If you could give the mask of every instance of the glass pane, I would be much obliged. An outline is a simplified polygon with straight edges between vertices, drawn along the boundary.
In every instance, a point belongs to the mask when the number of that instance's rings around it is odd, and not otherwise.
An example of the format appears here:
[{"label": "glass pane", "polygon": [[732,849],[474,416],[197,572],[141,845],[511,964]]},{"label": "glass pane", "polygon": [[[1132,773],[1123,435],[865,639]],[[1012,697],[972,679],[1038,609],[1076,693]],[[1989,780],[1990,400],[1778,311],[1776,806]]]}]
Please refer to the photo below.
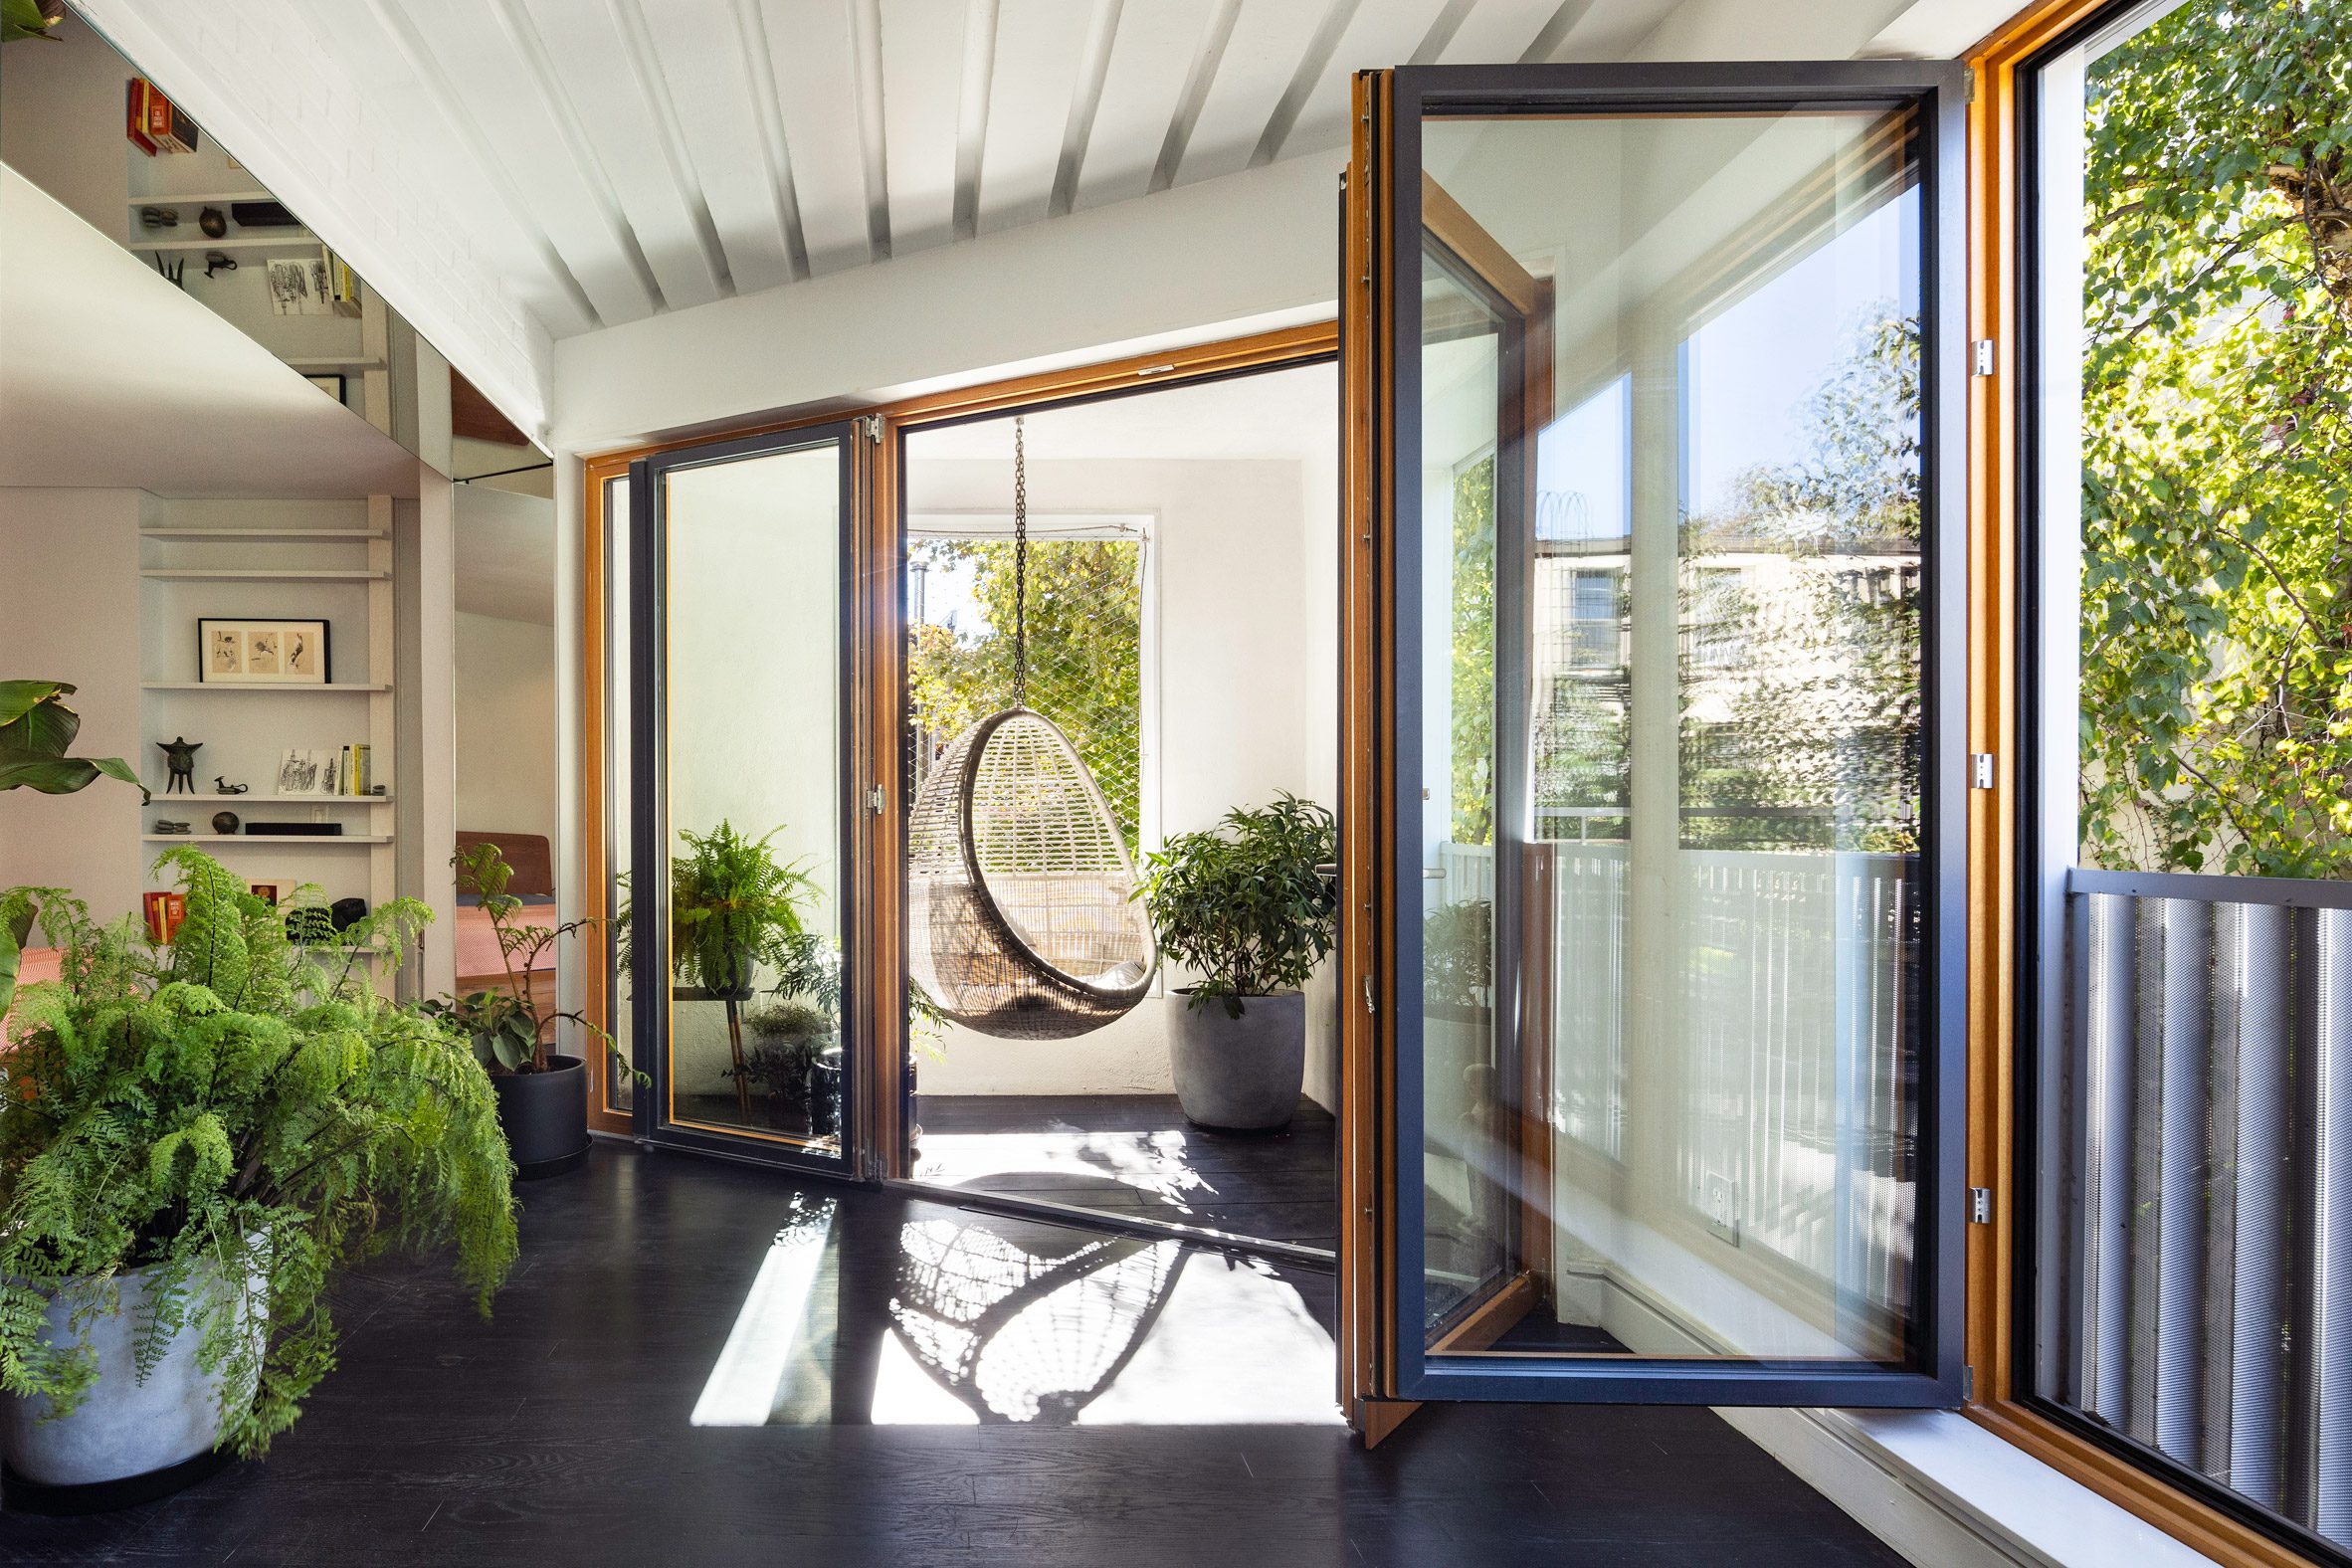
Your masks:
[{"label": "glass pane", "polygon": [[1909,111],[1858,109],[1784,114],[1436,118],[1424,125],[1427,170],[1470,221],[1433,199],[1422,271],[1422,580],[1425,1326],[1433,1353],[1719,1356],[1902,1363],[1910,1356],[1919,1020],[1920,654],[1919,194]]},{"label": "glass pane", "polygon": [[[627,876],[632,854],[630,830],[633,793],[630,665],[631,609],[631,523],[628,480],[620,476],[605,483],[603,497],[605,560],[605,647],[606,864],[611,885],[601,890],[607,909],[617,910],[628,900]],[[604,945],[608,962],[606,1023],[621,1061],[634,1061],[633,991],[624,943],[614,939]],[[609,1055],[601,1077],[606,1110],[626,1114],[634,1105],[634,1083]]]},{"label": "glass pane", "polygon": [[664,474],[668,592],[668,809],[673,981],[667,1118],[677,1124],[743,1132],[838,1151],[842,1085],[840,962],[844,932],[841,799],[845,737],[840,707],[841,455],[834,444],[677,470]]}]

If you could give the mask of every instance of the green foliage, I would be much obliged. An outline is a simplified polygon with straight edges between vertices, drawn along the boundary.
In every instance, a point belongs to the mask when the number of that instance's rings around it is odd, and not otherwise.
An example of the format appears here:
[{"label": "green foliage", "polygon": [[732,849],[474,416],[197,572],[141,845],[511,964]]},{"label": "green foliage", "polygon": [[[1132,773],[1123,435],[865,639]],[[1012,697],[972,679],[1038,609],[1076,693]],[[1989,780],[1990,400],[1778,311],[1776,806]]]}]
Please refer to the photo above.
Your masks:
[{"label": "green foliage", "polygon": [[1490,1006],[1493,982],[1491,901],[1484,899],[1439,903],[1425,915],[1423,923],[1423,993],[1425,1005],[1459,1011],[1472,1011]]},{"label": "green foliage", "polygon": [[1470,846],[1492,844],[1494,823],[1495,610],[1496,542],[1494,508],[1495,461],[1490,456],[1459,472],[1455,480],[1452,593],[1452,750],[1451,773],[1455,843]]},{"label": "green foliage", "polygon": [[824,1039],[834,1031],[834,1015],[831,1010],[798,1000],[784,1000],[745,1010],[741,1022],[745,1030],[761,1040],[807,1042]]},{"label": "green foliage", "polygon": [[28,38],[57,39],[56,29],[66,13],[62,0],[0,0],[0,44]]},{"label": "green foliage", "polygon": [[523,900],[505,890],[513,872],[496,845],[479,844],[459,849],[452,858],[459,887],[473,891],[494,931],[506,977],[505,989],[428,1001],[423,1007],[471,1042],[479,1062],[488,1072],[509,1074],[546,1072],[552,1065],[546,1045],[557,1021],[570,1021],[602,1045],[622,1072],[630,1071],[610,1034],[579,1011],[548,1009],[534,993],[528,977],[560,939],[601,923],[592,916],[544,926],[515,919]]},{"label": "green foliage", "polygon": [[[820,1050],[833,1039],[836,1014],[804,1001],[786,999],[744,1011],[741,1025],[757,1042],[747,1054],[741,1076],[770,1095],[797,1103],[806,1098],[809,1072]],[[728,1068],[728,1077],[736,1076],[736,1069]]]},{"label": "green foliage", "polygon": [[[1132,539],[1031,540],[1029,548],[1026,630],[1029,654],[1028,704],[1061,727],[1099,787],[1131,850],[1138,844],[1140,763],[1141,546]],[[919,622],[909,628],[908,686],[919,723],[944,741],[1013,701],[1015,547],[1008,539],[933,539],[913,545],[909,558],[943,567],[969,565],[985,625],[976,629]]]},{"label": "green foliage", "polygon": [[[805,973],[814,959],[800,912],[802,901],[819,890],[800,863],[782,864],[769,847],[782,825],[755,841],[745,838],[724,819],[707,835],[679,831],[688,853],[672,857],[671,944],[674,973],[688,983],[722,995],[751,990],[759,965]],[[630,963],[632,933],[631,908],[625,903],[614,921],[621,939],[620,962]]]},{"label": "green foliage", "polygon": [[[383,948],[395,964],[431,914],[419,901],[398,898],[316,947],[288,942],[284,910],[248,894],[242,882],[192,846],[171,849],[157,864],[176,873],[188,912],[173,945],[157,948],[129,918],[103,926],[54,891],[18,887],[0,895],[0,913],[33,907],[61,953],[61,978],[19,992],[0,1113],[0,1388],[72,1410],[98,1375],[86,1330],[97,1314],[118,1310],[123,1272],[151,1268],[150,1310],[135,1325],[142,1373],[183,1324],[197,1332],[200,1366],[222,1378],[225,1443],[253,1456],[296,1418],[301,1400],[335,1361],[330,1286],[346,1270],[391,1246],[416,1252],[454,1244],[457,1276],[485,1311],[516,1256],[510,1165],[487,1077],[465,1048],[422,1011],[382,999],[359,966],[364,949]],[[69,1304],[75,1328],[62,1342],[48,1337],[44,1313],[53,1297]],[[316,906],[316,888],[302,888],[295,907]]]},{"label": "green foliage", "polygon": [[27,788],[46,794],[76,793],[102,775],[139,787],[143,804],[151,797],[129,765],[119,758],[77,758],[66,754],[80,727],[80,716],[63,698],[78,689],[70,684],[47,681],[0,681],[0,790]]},{"label": "green foliage", "polygon": [[2098,61],[2091,74],[2085,176],[2081,731],[2083,855],[2114,868],[2342,878],[2352,869],[2352,20],[2340,0],[2191,0]]},{"label": "green foliage", "polygon": [[1215,829],[1172,836],[1162,850],[1146,856],[1136,896],[1144,903],[1164,951],[1203,975],[1189,1006],[1222,997],[1231,1016],[1241,1017],[1244,999],[1303,985],[1337,938],[1336,885],[1316,869],[1337,861],[1336,822],[1331,811],[1285,792],[1267,808],[1231,810]]}]

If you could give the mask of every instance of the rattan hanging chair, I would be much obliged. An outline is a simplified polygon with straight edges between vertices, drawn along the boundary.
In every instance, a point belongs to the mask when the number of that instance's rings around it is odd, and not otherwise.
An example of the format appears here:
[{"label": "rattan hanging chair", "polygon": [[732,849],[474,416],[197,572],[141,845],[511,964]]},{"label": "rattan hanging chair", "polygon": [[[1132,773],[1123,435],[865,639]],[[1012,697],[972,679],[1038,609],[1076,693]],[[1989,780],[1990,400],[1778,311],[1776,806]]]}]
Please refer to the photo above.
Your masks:
[{"label": "rattan hanging chair", "polygon": [[1119,826],[1074,745],[1050,719],[1026,706],[1026,491],[1024,451],[1017,419],[1015,705],[983,718],[954,739],[920,784],[908,828],[909,973],[948,1018],[990,1037],[1042,1041],[1081,1036],[1124,1015],[1146,995],[1159,962],[1155,934],[1134,893],[1137,874]]}]

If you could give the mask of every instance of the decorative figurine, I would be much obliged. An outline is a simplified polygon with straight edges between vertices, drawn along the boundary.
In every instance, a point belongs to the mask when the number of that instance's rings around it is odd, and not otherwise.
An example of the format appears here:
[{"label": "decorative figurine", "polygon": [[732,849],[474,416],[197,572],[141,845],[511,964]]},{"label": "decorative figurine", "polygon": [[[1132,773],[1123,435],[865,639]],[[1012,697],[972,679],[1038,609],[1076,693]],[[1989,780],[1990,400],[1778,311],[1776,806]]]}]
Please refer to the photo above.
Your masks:
[{"label": "decorative figurine", "polygon": [[200,212],[198,219],[198,227],[207,237],[217,239],[224,237],[227,231],[227,218],[217,207],[206,206]]},{"label": "decorative figurine", "polygon": [[203,276],[209,280],[220,272],[237,270],[239,265],[237,261],[220,251],[212,250],[205,253],[205,270]]},{"label": "decorative figurine", "polygon": [[181,220],[177,208],[149,205],[141,208],[140,216],[143,227],[152,230],[176,227]]},{"label": "decorative figurine", "polygon": [[184,737],[176,737],[172,742],[157,742],[158,746],[166,752],[168,775],[165,794],[182,792],[194,795],[193,772],[194,755],[203,743],[186,741]]},{"label": "decorative figurine", "polygon": [[224,810],[215,814],[212,819],[212,826],[215,832],[224,835],[234,835],[239,831],[240,820],[234,812]]},{"label": "decorative figurine", "polygon": [[218,793],[225,796],[237,796],[247,793],[251,787],[246,784],[230,784],[222,775],[216,775],[216,785]]},{"label": "decorative figurine", "polygon": [[173,836],[186,835],[191,832],[191,826],[188,822],[168,819],[160,819],[153,823],[153,832],[158,835],[169,835]]}]

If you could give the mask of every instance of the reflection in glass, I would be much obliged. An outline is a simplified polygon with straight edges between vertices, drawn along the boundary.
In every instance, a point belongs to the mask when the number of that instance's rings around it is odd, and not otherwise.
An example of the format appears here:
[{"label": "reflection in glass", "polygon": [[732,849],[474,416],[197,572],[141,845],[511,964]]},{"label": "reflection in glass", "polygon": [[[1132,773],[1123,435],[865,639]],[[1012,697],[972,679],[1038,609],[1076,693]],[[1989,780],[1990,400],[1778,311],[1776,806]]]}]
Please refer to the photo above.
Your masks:
[{"label": "reflection in glass", "polygon": [[840,456],[830,445],[672,470],[663,476],[668,605],[668,878],[672,990],[668,1120],[678,1124],[762,1134],[837,1152],[843,1079],[840,1032],[842,721],[839,706],[841,556]]},{"label": "reflection in glass", "polygon": [[[631,862],[632,756],[629,659],[631,616],[629,487],[625,477],[615,477],[603,486],[604,572],[604,696],[605,756],[614,761],[605,768],[606,908],[617,910],[627,901],[627,874]],[[619,1061],[634,1062],[634,997],[625,943],[609,939],[604,948],[609,967],[607,1023]],[[606,1110],[628,1114],[634,1105],[635,1081],[609,1056],[600,1073]]]},{"label": "reflection in glass", "polygon": [[[1907,119],[1862,111],[1767,116],[1433,120],[1424,127],[1429,171],[1493,243],[1465,247],[1435,204],[1422,273],[1423,1109],[1426,1330],[1436,1352],[1720,1355],[1900,1361],[1908,1352],[1919,1038],[1920,656],[1919,196]],[[1548,362],[1516,366],[1515,342],[1549,346]]]}]

